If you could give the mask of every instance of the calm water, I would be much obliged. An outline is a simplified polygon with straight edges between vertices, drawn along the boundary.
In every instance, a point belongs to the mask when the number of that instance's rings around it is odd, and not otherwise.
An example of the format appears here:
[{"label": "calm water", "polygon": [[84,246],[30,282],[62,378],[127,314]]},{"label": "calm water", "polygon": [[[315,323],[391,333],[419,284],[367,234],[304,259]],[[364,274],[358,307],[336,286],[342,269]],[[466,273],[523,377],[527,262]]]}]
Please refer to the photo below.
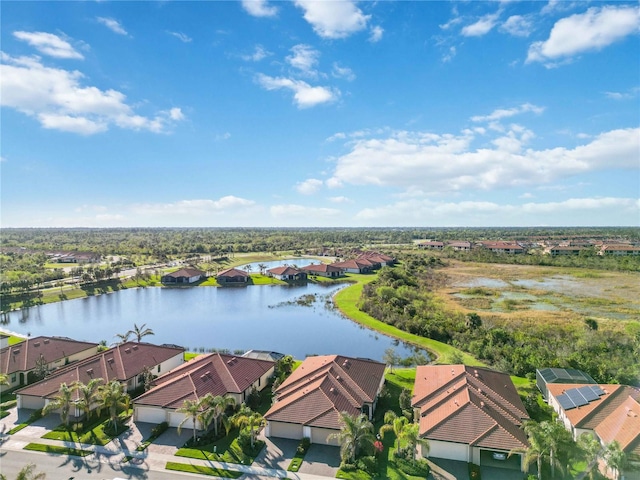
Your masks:
[{"label": "calm water", "polygon": [[[144,339],[156,343],[171,343],[181,345],[190,350],[201,348],[252,349],[272,350],[303,358],[308,354],[340,354],[365,357],[381,360],[385,350],[392,345],[398,354],[407,357],[413,353],[413,348],[358,325],[332,309],[331,296],[343,286],[325,286],[310,284],[302,286],[277,286],[165,288],[154,287],[125,290],[109,294],[39,306],[22,311],[12,312],[5,318],[9,321],[0,327],[22,334],[67,336],[75,339],[98,342],[105,339],[109,345],[116,341],[115,334],[127,332],[135,324],[145,324],[156,333]],[[309,306],[297,305],[295,300],[306,294],[315,294],[315,301]]]}]

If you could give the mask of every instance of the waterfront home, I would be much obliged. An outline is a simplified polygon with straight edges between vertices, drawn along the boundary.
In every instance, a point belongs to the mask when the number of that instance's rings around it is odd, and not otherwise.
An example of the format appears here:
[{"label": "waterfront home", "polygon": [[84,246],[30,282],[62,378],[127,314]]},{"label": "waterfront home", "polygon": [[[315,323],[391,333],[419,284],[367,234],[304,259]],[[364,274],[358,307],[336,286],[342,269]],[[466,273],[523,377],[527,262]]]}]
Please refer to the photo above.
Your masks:
[{"label": "waterfront home", "polygon": [[341,262],[336,262],[330,265],[341,269],[347,273],[358,273],[356,274],[368,273],[372,271],[372,266],[371,262],[365,262],[361,260],[357,259],[354,259]]},{"label": "waterfront home", "polygon": [[321,264],[315,265],[309,265],[304,267],[300,270],[306,271],[308,275],[313,275],[325,277],[330,278],[336,278],[342,275],[343,270],[335,265]]},{"label": "waterfront home", "polygon": [[249,273],[245,271],[239,269],[233,268],[229,268],[219,272],[216,276],[216,280],[220,285],[235,284],[247,284],[250,279]]},{"label": "waterfront home", "polygon": [[595,380],[585,372],[579,370],[568,368],[544,368],[542,369],[536,369],[536,385],[542,394],[545,401],[549,401],[548,392],[548,384],[596,384]]},{"label": "waterfront home", "polygon": [[412,405],[419,423],[419,436],[429,441],[430,449],[422,451],[423,456],[446,459],[517,470],[523,470],[523,454],[513,452],[528,448],[527,436],[522,429],[522,424],[530,418],[509,376],[503,373],[484,368],[459,365],[417,366]]},{"label": "waterfront home", "polygon": [[302,363],[278,388],[275,393],[275,402],[265,415],[267,422],[265,433],[266,437],[275,437],[295,439],[310,438],[311,443],[338,445],[338,440],[328,438],[341,430],[340,415],[344,411],[351,415],[359,415],[363,413],[371,420],[377,404],[377,400],[384,383],[385,364],[373,360],[347,357],[339,355],[308,356]]},{"label": "waterfront home", "polygon": [[73,340],[69,338],[39,336],[32,338],[27,338],[22,342],[2,348],[0,352],[0,373],[6,374],[9,384],[8,388],[12,388],[33,382],[33,372],[38,368],[44,371],[51,372],[70,363],[90,357],[98,352],[98,344]]},{"label": "waterfront home", "polygon": [[[177,427],[185,418],[185,414],[176,411],[183,406],[185,400],[197,401],[205,395],[233,397],[237,405],[245,402],[254,389],[259,392],[265,388],[274,372],[275,365],[274,361],[216,353],[210,353],[196,358],[155,379],[152,388],[134,400],[134,420],[157,424],[166,421],[171,427]],[[193,428],[193,422],[189,419],[184,427]],[[202,425],[196,425],[196,429],[201,429]]]},{"label": "waterfront home", "polygon": [[284,281],[302,281],[307,279],[307,272],[303,271],[300,269],[288,266],[284,266],[278,267],[267,270],[267,275]]},{"label": "waterfront home", "polygon": [[179,284],[189,284],[194,283],[206,277],[204,272],[196,268],[188,267],[187,268],[183,268],[171,273],[166,274],[161,277],[161,282],[168,285]]},{"label": "waterfront home", "polygon": [[[183,363],[184,348],[174,346],[160,346],[147,343],[126,342],[57,370],[43,380],[18,390],[16,394],[18,408],[41,409],[47,405],[59,392],[60,385],[64,382],[68,386],[78,381],[85,384],[93,379],[102,378],[105,384],[115,379],[124,385],[126,391],[130,392],[144,386],[144,373],[147,369],[154,375],[165,373]],[[80,417],[83,412],[76,407],[71,413],[71,417]],[[79,393],[74,392],[76,401]]]}]

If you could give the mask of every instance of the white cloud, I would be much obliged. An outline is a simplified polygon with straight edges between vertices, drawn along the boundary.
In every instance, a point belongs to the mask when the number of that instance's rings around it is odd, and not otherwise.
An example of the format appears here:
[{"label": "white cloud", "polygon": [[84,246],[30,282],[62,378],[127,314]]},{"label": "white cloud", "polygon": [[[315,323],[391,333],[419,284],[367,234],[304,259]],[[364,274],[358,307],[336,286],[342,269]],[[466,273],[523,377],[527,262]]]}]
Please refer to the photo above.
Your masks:
[{"label": "white cloud", "polygon": [[303,81],[280,77],[271,77],[263,74],[259,74],[256,79],[261,86],[267,90],[273,90],[286,89],[291,90],[294,94],[294,101],[299,108],[309,108],[317,105],[334,101],[339,97],[339,91],[327,87],[319,86],[312,86]]},{"label": "white cloud", "polygon": [[638,32],[640,28],[640,8],[631,6],[610,6],[589,8],[585,13],[573,15],[559,20],[553,27],[547,40],[533,43],[528,50],[527,62],[546,62],[565,59],[587,51],[599,50],[627,36]]},{"label": "white cloud", "polygon": [[278,11],[277,7],[270,5],[267,0],[242,0],[242,6],[246,12],[253,16],[258,17],[273,17],[277,15]]},{"label": "white cloud", "polygon": [[315,32],[321,37],[332,39],[345,38],[356,32],[366,29],[370,16],[365,14],[357,7],[354,1],[349,0],[329,1],[307,0],[295,0],[295,5],[304,10],[304,17],[307,22],[311,24]]},{"label": "white cloud", "polygon": [[315,70],[315,66],[317,65],[320,52],[305,44],[298,44],[291,48],[292,55],[287,56],[286,59],[287,63],[304,74],[313,77],[317,76],[317,72]]},{"label": "white cloud", "polygon": [[332,76],[336,78],[343,78],[349,81],[353,81],[356,79],[356,75],[354,73],[350,68],[341,66],[337,63],[333,63],[332,72]]},{"label": "white cloud", "polygon": [[540,114],[544,111],[544,107],[540,107],[527,103],[518,106],[510,109],[498,109],[488,115],[484,116],[474,116],[470,119],[475,122],[489,122],[499,120],[521,114],[523,113],[532,112],[536,114]]},{"label": "white cloud", "polygon": [[332,196],[334,197],[329,197],[329,201],[333,203],[350,203],[353,201],[352,200],[345,196]]},{"label": "white cloud", "polygon": [[528,17],[519,15],[512,15],[500,26],[500,30],[509,34],[513,36],[522,37],[527,37],[531,34],[533,27],[533,23]]},{"label": "white cloud", "polygon": [[115,33],[121,35],[126,36],[129,34],[120,23],[120,22],[112,18],[102,17],[97,17],[96,20],[100,23],[104,25],[108,28]]},{"label": "white cloud", "polygon": [[629,225],[629,219],[637,218],[640,213],[640,204],[637,199],[605,197],[607,198],[573,198],[558,202],[514,204],[502,204],[486,201],[473,201],[445,202],[426,199],[411,199],[379,207],[363,209],[356,214],[356,219],[369,223],[374,219],[378,224],[393,225],[422,225],[427,224],[445,226],[495,226],[497,218],[501,226],[539,225],[543,223],[549,225],[571,225],[594,224],[594,218],[603,218],[600,224],[611,225]]},{"label": "white cloud", "polygon": [[375,43],[379,42],[382,38],[384,33],[384,29],[382,27],[378,26],[372,26],[370,30],[370,34],[369,41],[373,43]]},{"label": "white cloud", "polygon": [[640,91],[640,87],[635,87],[625,92],[605,92],[605,96],[610,99],[617,100],[628,100],[633,99],[637,97]]},{"label": "white cloud", "polygon": [[0,53],[2,62],[0,66],[0,80],[1,104],[19,111],[38,120],[44,128],[89,135],[107,130],[110,125],[136,130],[146,130],[157,133],[166,132],[175,122],[184,119],[181,109],[175,108],[165,111],[161,111],[153,117],[137,115],[126,101],[126,96],[121,92],[111,89],[104,91],[96,87],[82,85],[84,75],[80,72],[48,67],[42,64],[39,57],[12,57],[4,53]]},{"label": "white cloud", "polygon": [[325,140],[327,142],[332,142],[336,140],[344,139],[346,138],[346,134],[343,132],[339,132],[332,135]]},{"label": "white cloud", "polygon": [[205,199],[185,200],[169,203],[157,203],[135,204],[131,206],[131,211],[140,215],[186,215],[199,216],[209,214],[220,213],[231,210],[240,210],[254,206],[255,202],[250,200],[230,195],[217,200]]},{"label": "white cloud", "polygon": [[322,180],[315,179],[311,178],[313,179],[308,179],[304,181],[297,184],[295,188],[297,192],[306,195],[311,195],[317,192],[321,188],[323,184]]},{"label": "white cloud", "polygon": [[256,62],[260,61],[269,56],[273,54],[267,50],[261,45],[257,44],[254,48],[253,53],[247,55],[243,55],[241,58],[246,61],[251,61]]},{"label": "white cloud", "polygon": [[497,132],[488,147],[484,135],[481,148],[472,147],[478,133],[467,129],[458,135],[399,131],[386,138],[373,138],[353,140],[349,143],[350,151],[337,159],[333,176],[326,181],[327,187],[336,188],[346,184],[384,186],[407,189],[420,189],[433,192],[456,192],[547,184],[555,180],[607,168],[637,169],[638,152],[640,148],[640,128],[619,129],[602,133],[588,143],[572,148],[560,147],[538,150],[526,146],[533,136],[530,130],[514,125],[504,132]]},{"label": "white cloud", "polygon": [[215,135],[214,140],[218,142],[228,140],[230,137],[231,139],[231,133],[227,132],[223,132],[225,133]]},{"label": "white cloud", "polygon": [[442,61],[443,63],[447,63],[451,61],[456,55],[457,51],[455,46],[451,46],[448,50],[442,57]]},{"label": "white cloud", "polygon": [[169,31],[167,31],[167,34],[171,35],[177,38],[184,43],[190,43],[192,40],[192,38],[185,34],[181,32]]},{"label": "white cloud", "polygon": [[467,37],[478,36],[483,36],[488,33],[493,29],[497,22],[499,17],[499,13],[492,14],[488,14],[479,19],[478,21],[473,24],[463,27],[461,31],[462,35]]},{"label": "white cloud", "polygon": [[56,35],[44,32],[33,32],[17,31],[12,34],[20,40],[27,42],[41,53],[47,55],[58,58],[69,59],[84,59],[83,55],[74,49],[70,43]]},{"label": "white cloud", "polygon": [[286,219],[297,218],[304,218],[308,219],[307,225],[312,225],[316,224],[315,218],[319,217],[324,218],[337,216],[341,214],[340,210],[328,208],[311,207],[293,204],[283,204],[281,205],[275,205],[270,207],[270,212],[273,217]]}]

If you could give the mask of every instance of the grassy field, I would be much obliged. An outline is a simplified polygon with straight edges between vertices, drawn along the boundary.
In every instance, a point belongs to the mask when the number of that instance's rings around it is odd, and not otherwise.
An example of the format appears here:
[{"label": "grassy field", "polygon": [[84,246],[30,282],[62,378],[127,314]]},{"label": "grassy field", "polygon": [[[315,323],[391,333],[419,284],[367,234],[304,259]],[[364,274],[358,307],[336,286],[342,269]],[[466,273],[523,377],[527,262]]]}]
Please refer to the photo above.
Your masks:
[{"label": "grassy field", "polygon": [[119,419],[118,431],[114,433],[107,426],[109,420],[106,415],[91,420],[86,426],[79,424],[81,428],[75,429],[71,429],[63,425],[58,426],[58,427],[42,436],[41,438],[104,446],[114,438],[129,428],[124,424],[126,417],[132,415],[131,409],[129,412],[120,414]]},{"label": "grassy field", "polygon": [[240,478],[244,473],[235,471],[203,466],[194,465],[175,462],[167,462],[165,468],[169,470],[207,475],[222,478]]}]

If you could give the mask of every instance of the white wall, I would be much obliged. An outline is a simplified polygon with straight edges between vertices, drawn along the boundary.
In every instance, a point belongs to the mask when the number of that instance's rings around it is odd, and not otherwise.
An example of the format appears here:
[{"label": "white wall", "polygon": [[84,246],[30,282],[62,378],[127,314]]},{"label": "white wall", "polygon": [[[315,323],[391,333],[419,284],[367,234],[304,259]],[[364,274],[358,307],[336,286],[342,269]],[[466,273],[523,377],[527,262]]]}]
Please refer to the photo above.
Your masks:
[{"label": "white wall", "polygon": [[471,461],[469,449],[469,445],[465,444],[441,441],[437,440],[429,440],[430,448],[428,456],[431,457],[455,460],[466,462]]}]

